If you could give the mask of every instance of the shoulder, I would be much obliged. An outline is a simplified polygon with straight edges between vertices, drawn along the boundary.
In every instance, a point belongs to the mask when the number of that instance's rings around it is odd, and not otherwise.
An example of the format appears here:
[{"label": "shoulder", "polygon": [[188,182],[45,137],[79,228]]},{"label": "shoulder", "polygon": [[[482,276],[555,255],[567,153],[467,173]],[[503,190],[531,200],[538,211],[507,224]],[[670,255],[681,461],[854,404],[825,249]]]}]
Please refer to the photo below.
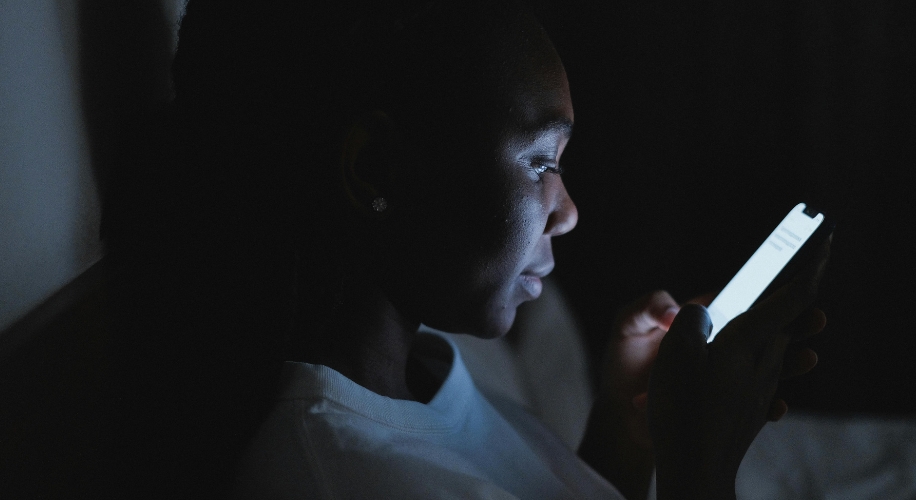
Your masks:
[{"label": "shoulder", "polygon": [[243,463],[236,488],[242,498],[362,498],[375,496],[412,499],[461,498],[619,498],[610,486],[578,460],[574,453],[532,416],[510,400],[488,400],[477,390],[452,343],[444,342],[453,349],[445,377],[435,397],[427,404],[386,398],[365,389],[327,367],[288,362],[285,374],[286,383],[270,416],[262,424]]},{"label": "shoulder", "polygon": [[483,476],[474,461],[451,449],[461,437],[461,429],[419,419],[413,427],[409,422],[388,419],[384,413],[368,413],[327,400],[287,400],[279,402],[271,416],[262,425],[247,455],[236,485],[240,498],[363,498],[369,492],[386,497],[411,499],[460,498],[485,498],[502,499],[515,498]]},{"label": "shoulder", "polygon": [[246,455],[237,479],[236,490],[240,498],[358,498],[370,493],[399,498],[515,498],[486,478],[472,458],[456,450],[466,434],[466,423],[483,400],[452,359],[452,365],[434,401],[426,405],[410,401],[394,400],[372,393],[327,367],[287,362],[279,398],[269,416],[261,425]]}]

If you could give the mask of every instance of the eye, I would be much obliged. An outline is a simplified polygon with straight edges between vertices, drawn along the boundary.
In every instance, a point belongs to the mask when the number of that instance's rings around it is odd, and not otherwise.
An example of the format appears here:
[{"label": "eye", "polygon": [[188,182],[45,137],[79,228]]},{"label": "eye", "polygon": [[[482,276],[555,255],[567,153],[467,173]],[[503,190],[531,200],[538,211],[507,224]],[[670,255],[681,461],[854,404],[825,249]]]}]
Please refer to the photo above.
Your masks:
[{"label": "eye", "polygon": [[553,160],[544,160],[536,159],[532,161],[531,167],[534,172],[540,176],[545,173],[562,174],[563,170],[559,163]]}]

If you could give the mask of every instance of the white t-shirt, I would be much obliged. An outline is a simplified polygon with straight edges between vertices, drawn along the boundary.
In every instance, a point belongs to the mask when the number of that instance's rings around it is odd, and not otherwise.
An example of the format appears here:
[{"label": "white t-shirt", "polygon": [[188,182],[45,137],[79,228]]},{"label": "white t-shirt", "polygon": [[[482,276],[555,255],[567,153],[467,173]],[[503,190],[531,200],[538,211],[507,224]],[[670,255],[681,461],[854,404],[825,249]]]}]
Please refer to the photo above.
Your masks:
[{"label": "white t-shirt", "polygon": [[590,498],[623,499],[616,489],[579,459],[574,452],[534,417],[509,400],[487,399],[475,386],[454,345],[449,340],[434,334],[419,334],[413,353],[431,370],[443,373],[443,383],[429,404],[387,398],[368,390],[326,366],[289,362],[284,367],[282,388],[277,405],[256,434],[237,481],[237,491],[241,498],[275,499],[312,498],[343,499],[382,498],[415,499],[511,499],[586,499]]}]

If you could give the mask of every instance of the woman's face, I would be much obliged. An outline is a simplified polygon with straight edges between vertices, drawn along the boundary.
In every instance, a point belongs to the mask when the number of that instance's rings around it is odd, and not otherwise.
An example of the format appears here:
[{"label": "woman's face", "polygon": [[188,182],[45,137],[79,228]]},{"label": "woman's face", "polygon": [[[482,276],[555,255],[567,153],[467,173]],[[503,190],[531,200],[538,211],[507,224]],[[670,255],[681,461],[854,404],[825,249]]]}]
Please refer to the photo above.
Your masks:
[{"label": "woman's face", "polygon": [[552,239],[571,230],[577,222],[577,211],[557,170],[572,129],[573,111],[564,68],[546,36],[538,29],[538,38],[503,63],[497,81],[483,102],[499,104],[485,110],[456,111],[453,123],[466,124],[465,131],[455,127],[438,142],[420,149],[425,152],[414,160],[419,181],[406,196],[404,214],[394,226],[401,244],[393,246],[388,277],[395,298],[411,316],[433,328],[493,338],[505,334],[513,323],[518,305],[541,295],[541,279],[553,269]]}]

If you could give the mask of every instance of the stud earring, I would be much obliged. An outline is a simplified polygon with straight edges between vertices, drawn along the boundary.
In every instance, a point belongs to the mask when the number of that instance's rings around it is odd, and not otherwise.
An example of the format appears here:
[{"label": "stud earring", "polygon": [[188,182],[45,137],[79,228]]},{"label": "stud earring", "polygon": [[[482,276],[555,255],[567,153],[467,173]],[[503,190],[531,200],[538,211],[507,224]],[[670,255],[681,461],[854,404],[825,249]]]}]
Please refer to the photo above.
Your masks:
[{"label": "stud earring", "polygon": [[374,211],[379,213],[385,211],[388,206],[387,200],[383,197],[376,197],[372,202],[371,206]]}]

